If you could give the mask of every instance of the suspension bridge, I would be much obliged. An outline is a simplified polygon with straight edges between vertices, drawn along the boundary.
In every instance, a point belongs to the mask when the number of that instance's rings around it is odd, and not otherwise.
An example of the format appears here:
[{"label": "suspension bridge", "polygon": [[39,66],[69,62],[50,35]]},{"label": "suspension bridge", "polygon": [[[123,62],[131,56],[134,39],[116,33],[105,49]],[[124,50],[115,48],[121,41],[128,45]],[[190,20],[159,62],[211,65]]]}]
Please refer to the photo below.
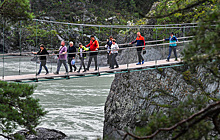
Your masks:
[{"label": "suspension bridge", "polygon": [[[148,61],[145,60],[145,63],[141,65],[137,65],[133,61],[129,61],[129,53],[136,55],[136,51],[137,47],[120,47],[121,46],[126,46],[130,43],[126,43],[124,44],[119,44],[120,50],[119,48],[119,52],[127,51],[127,55],[126,57],[127,61],[121,64],[119,64],[119,68],[111,69],[107,66],[98,66],[98,70],[95,72],[93,68],[90,68],[90,71],[83,72],[77,73],[79,72],[71,72],[67,73],[61,72],[57,75],[52,73],[52,66],[50,73],[46,75],[42,74],[40,75],[36,75],[36,72],[34,72],[31,74],[21,74],[20,71],[20,61],[19,64],[19,74],[11,75],[5,75],[5,66],[4,64],[5,60],[19,58],[19,59],[27,57],[35,57],[29,52],[9,53],[0,54],[3,65],[2,75],[0,79],[2,81],[27,82],[35,82],[51,80],[60,80],[77,78],[86,77],[99,76],[120,73],[132,72],[139,71],[152,70],[161,68],[165,68],[182,66],[184,64],[180,58],[176,61],[172,58],[168,63],[166,60],[167,55],[165,55],[159,59],[155,58],[154,60]],[[67,23],[50,21],[40,20],[34,20],[37,22],[46,22],[56,24],[62,24],[67,25],[96,27],[103,28],[101,27],[114,28],[134,28],[134,29],[138,28],[149,29],[149,28],[156,29],[156,36],[155,40],[150,41],[146,41],[147,45],[143,46],[137,46],[140,47],[145,47],[147,52],[150,47],[156,49],[159,47],[164,48],[163,52],[168,52],[167,48],[172,43],[164,43],[163,40],[157,40],[157,29],[162,28],[169,28],[173,29],[177,28],[184,29],[183,32],[187,28],[195,28],[197,23],[179,24],[157,25],[147,25],[137,26],[109,25],[99,25],[81,24]],[[176,43],[183,48],[192,41],[193,36],[185,36],[185,32],[183,37],[177,37],[179,42]],[[98,55],[102,55],[107,53],[107,50],[101,49],[97,51]],[[52,57],[57,55],[55,54],[49,54]],[[37,70],[37,59],[36,62],[36,67],[35,71]],[[100,46],[100,48],[104,48],[104,46]],[[89,51],[84,53],[90,53]],[[119,58],[122,59],[124,58]]]}]

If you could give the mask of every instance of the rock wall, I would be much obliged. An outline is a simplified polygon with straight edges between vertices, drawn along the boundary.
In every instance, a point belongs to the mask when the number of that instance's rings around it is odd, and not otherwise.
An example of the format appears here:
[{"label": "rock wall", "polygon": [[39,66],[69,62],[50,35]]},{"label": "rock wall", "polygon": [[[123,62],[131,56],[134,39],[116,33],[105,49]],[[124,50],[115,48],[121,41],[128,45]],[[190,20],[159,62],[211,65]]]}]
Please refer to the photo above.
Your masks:
[{"label": "rock wall", "polygon": [[[147,122],[140,119],[143,114],[148,116],[154,112],[158,112],[157,111],[162,108],[158,108],[158,104],[165,104],[174,106],[177,105],[180,100],[184,100],[187,94],[192,94],[188,91],[192,90],[192,87],[187,84],[182,74],[180,74],[184,69],[186,67],[178,67],[174,68],[166,68],[162,69],[145,71],[133,72],[121,74],[116,74],[113,82],[112,83],[110,91],[105,104],[105,115],[103,135],[104,139],[112,139],[110,140],[119,139],[123,139],[125,129],[132,131],[135,129],[135,126],[143,126],[147,124]],[[207,90],[211,92],[218,88],[218,84],[214,83],[207,86]],[[163,90],[166,92],[161,92]],[[202,75],[200,72],[200,76]]]}]

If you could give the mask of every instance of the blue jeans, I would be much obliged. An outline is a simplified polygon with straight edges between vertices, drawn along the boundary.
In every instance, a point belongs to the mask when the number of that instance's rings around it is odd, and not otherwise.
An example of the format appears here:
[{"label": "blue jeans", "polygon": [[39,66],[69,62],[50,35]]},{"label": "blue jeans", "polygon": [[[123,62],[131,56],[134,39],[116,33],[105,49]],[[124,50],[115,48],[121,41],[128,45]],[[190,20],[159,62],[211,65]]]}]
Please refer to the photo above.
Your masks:
[{"label": "blue jeans", "polygon": [[172,50],[173,50],[175,57],[176,59],[177,57],[176,50],[177,46],[169,46],[169,54],[167,58],[168,61],[170,59]]},{"label": "blue jeans", "polygon": [[67,73],[68,71],[68,67],[66,61],[67,60],[62,60],[58,59],[57,66],[57,71],[55,72],[59,73],[60,68],[63,63],[64,66]]},{"label": "blue jeans", "polygon": [[46,60],[40,60],[40,67],[38,73],[39,75],[41,72],[43,66],[46,71],[46,73],[49,73],[48,68],[46,66]]}]

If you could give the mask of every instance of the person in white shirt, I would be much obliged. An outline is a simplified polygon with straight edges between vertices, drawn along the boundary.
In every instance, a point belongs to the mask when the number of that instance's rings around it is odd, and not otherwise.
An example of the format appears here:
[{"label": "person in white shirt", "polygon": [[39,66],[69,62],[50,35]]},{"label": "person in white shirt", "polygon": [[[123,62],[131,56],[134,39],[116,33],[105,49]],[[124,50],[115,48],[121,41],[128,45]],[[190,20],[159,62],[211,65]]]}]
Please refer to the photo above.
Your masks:
[{"label": "person in white shirt", "polygon": [[111,59],[110,68],[113,69],[114,69],[114,65],[116,65],[115,69],[116,68],[118,68],[119,67],[117,61],[116,60],[117,54],[118,56],[118,51],[119,49],[118,44],[117,44],[115,39],[113,39],[112,42],[111,48],[111,52],[109,54],[111,55]]}]

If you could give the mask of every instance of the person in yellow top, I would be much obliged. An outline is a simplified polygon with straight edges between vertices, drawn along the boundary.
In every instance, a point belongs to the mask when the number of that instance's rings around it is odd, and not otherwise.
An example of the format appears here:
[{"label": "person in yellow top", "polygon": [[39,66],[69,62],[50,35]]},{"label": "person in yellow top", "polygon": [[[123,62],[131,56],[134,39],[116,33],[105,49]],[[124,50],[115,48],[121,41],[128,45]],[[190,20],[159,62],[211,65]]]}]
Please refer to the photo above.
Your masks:
[{"label": "person in yellow top", "polygon": [[85,63],[84,65],[84,60],[86,57],[86,53],[84,53],[90,49],[88,48],[87,48],[80,43],[79,42],[79,47],[78,52],[80,53],[78,53],[80,61],[82,61],[80,63],[80,67],[78,71],[77,72],[79,73],[83,65],[84,71],[82,72],[86,72]]}]

